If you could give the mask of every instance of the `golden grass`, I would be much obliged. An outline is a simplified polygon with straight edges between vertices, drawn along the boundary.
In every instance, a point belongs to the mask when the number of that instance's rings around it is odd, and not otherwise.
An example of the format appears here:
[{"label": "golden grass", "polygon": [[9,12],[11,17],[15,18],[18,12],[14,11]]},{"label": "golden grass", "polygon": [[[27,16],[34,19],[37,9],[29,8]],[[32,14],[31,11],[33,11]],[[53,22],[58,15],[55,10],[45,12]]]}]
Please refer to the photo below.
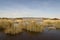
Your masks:
[{"label": "golden grass", "polygon": [[[14,22],[12,20],[0,19],[0,28],[4,28],[5,29],[4,32],[7,33],[9,33],[14,34],[19,33],[24,31],[21,29],[26,29],[28,32],[28,29],[31,33],[31,31],[36,32],[43,32],[44,29],[47,25],[47,27],[50,26],[55,26],[56,28],[60,28],[60,20],[45,20],[40,24],[36,24],[38,23],[34,20],[27,20],[29,21],[21,20],[16,20],[18,23],[19,21],[19,23],[17,27],[14,26]],[[27,23],[28,23],[28,24],[27,25]]]},{"label": "golden grass", "polygon": [[46,26],[52,25],[57,28],[60,28],[60,20],[44,20],[44,22],[42,22],[46,25],[43,26],[45,26],[48,25]]}]

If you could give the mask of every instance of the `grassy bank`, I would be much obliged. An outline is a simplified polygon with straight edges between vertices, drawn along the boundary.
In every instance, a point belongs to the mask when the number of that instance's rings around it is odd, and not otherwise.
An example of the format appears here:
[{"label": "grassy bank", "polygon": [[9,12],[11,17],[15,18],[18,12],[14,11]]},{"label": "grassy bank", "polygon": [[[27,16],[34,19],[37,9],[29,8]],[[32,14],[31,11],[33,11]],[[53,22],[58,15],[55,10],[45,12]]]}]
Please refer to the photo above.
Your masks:
[{"label": "grassy bank", "polygon": [[[16,34],[24,32],[23,31],[23,29],[26,29],[24,31],[34,33],[43,32],[45,27],[48,27],[53,26],[57,28],[58,29],[59,28],[60,30],[60,20],[45,20],[41,23],[38,24],[36,21],[30,21],[32,20],[28,21],[22,21],[24,20],[20,21],[22,20],[17,21],[19,22],[19,24],[16,28],[14,25],[14,22],[11,20],[4,19],[0,19],[0,30],[6,33],[7,34]],[[28,24],[25,23],[28,22]]]}]

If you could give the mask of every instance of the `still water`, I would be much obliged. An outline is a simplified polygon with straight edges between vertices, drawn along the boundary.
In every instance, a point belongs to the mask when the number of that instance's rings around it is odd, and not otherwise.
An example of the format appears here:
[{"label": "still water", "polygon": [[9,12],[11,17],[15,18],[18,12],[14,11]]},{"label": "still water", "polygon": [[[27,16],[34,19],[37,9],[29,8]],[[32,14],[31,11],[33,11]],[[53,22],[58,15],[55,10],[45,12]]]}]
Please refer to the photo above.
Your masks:
[{"label": "still water", "polygon": [[9,36],[5,34],[2,32],[0,32],[0,40],[60,40],[60,30],[47,30],[46,32],[46,29],[43,33],[33,34],[32,34],[28,32],[24,32],[20,34],[13,36]]}]

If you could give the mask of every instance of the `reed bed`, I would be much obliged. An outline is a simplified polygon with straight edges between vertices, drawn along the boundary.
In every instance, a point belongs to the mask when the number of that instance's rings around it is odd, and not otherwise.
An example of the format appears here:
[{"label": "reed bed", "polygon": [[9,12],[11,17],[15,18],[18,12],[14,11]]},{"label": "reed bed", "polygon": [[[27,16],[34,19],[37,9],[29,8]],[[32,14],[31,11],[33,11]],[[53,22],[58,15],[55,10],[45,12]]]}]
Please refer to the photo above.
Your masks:
[{"label": "reed bed", "polygon": [[[8,34],[17,34],[23,32],[23,29],[27,30],[27,33],[29,31],[29,32],[43,32],[45,27],[50,27],[50,26],[53,26],[60,29],[60,20],[45,20],[41,23],[34,20],[25,21],[25,20],[16,20],[16,21],[13,21],[14,20],[0,19],[0,29],[3,30],[3,32],[5,32],[7,34],[8,33]],[[15,24],[17,22],[17,24]],[[4,29],[4,30],[3,29]]]}]

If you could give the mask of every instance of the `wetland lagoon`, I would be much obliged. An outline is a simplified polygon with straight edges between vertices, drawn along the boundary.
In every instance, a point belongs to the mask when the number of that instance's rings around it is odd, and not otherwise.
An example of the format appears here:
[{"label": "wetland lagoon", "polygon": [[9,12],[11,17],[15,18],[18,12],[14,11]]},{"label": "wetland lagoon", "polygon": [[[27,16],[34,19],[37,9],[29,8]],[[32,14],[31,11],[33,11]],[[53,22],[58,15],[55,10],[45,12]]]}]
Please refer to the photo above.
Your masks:
[{"label": "wetland lagoon", "polygon": [[16,21],[14,18],[14,20],[6,19],[0,19],[0,40],[60,40],[60,20],[46,20],[40,21],[42,20],[36,20],[38,21],[31,19],[33,20],[28,19],[30,20],[24,20],[20,19]]}]

